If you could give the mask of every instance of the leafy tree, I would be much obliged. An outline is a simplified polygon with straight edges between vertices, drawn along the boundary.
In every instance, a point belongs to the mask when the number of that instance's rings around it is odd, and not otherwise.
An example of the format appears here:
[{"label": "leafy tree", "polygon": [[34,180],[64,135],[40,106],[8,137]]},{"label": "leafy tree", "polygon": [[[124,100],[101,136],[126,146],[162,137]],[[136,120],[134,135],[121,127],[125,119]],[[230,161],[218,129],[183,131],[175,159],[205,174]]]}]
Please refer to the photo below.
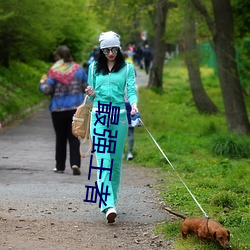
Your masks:
[{"label": "leafy tree", "polygon": [[131,42],[141,43],[140,33],[144,30],[146,25],[149,36],[153,35],[152,34],[152,23],[154,12],[154,0],[143,0],[139,1],[129,0],[112,0],[108,1],[104,0],[93,0],[91,6],[93,7],[97,17],[97,22],[102,25],[102,31],[112,30],[116,32],[121,35],[122,46],[124,47]]},{"label": "leafy tree", "polygon": [[208,96],[202,83],[200,72],[200,57],[199,53],[197,49],[196,38],[196,27],[195,20],[196,22],[194,7],[188,1],[185,7],[185,21],[184,36],[185,44],[184,48],[186,57],[186,62],[188,71],[189,79],[191,90],[195,104],[198,109],[200,113],[207,113],[209,114],[218,112],[218,109]]},{"label": "leafy tree", "polygon": [[150,72],[148,87],[156,87],[160,89],[162,89],[163,83],[162,79],[163,73],[163,68],[165,59],[166,47],[166,43],[164,39],[165,32],[166,28],[166,25],[167,15],[170,8],[177,7],[176,3],[168,1],[169,0],[157,0],[156,3],[155,27],[154,43],[153,45],[154,51],[154,55],[152,65]]},{"label": "leafy tree", "polygon": [[204,17],[212,35],[214,44],[218,68],[218,72],[221,86],[227,122],[229,132],[230,131],[239,134],[250,134],[250,125],[244,100],[243,92],[240,83],[236,61],[236,58],[233,27],[233,15],[230,0],[211,0],[212,4],[214,16],[212,17],[203,3],[199,0],[191,0],[194,5],[197,9]]},{"label": "leafy tree", "polygon": [[235,29],[235,34],[236,38],[243,38],[249,36],[250,36],[250,14],[248,10],[250,9],[250,1],[246,0],[232,0],[232,7],[234,19]]},{"label": "leafy tree", "polygon": [[61,24],[61,35],[58,40],[59,43],[68,45],[73,55],[74,59],[79,61],[88,56],[89,52],[96,43],[96,37],[98,32],[97,25],[95,20],[96,16],[95,15],[85,0],[69,2],[66,2],[62,0],[64,4],[63,9],[61,6],[62,16],[64,16],[64,20]]},{"label": "leafy tree", "polygon": [[166,28],[165,32],[164,37],[165,42],[169,44],[178,44],[183,40],[184,28],[184,20],[185,18],[183,9],[184,4],[182,3],[187,1],[185,0],[180,0],[175,2],[177,3],[177,8],[171,8],[171,9],[168,13],[166,23]]},{"label": "leafy tree", "polygon": [[26,62],[36,59],[48,60],[51,54],[58,45],[64,43],[72,49],[73,56],[82,59],[84,50],[88,49],[95,36],[95,21],[90,15],[93,11],[87,11],[88,1],[82,0],[70,2],[66,2],[62,0],[53,1],[43,0],[32,1],[32,0],[19,1],[15,0],[2,0],[0,3],[0,10],[3,16],[0,20],[0,63],[7,67],[11,59],[17,59]]},{"label": "leafy tree", "polygon": [[46,25],[47,19],[44,18],[45,13],[45,9],[49,9],[48,7],[44,9],[44,5],[38,0],[36,4],[37,7],[34,11],[34,2],[29,0],[25,1],[26,2],[11,0],[4,0],[0,3],[3,13],[13,13],[8,18],[0,22],[0,50],[5,55],[1,59],[2,64],[8,67],[10,59],[14,58],[19,60],[26,61],[36,55],[38,50],[43,51],[45,46],[49,47],[53,44],[56,34],[50,35],[50,34],[46,28],[50,25]]}]

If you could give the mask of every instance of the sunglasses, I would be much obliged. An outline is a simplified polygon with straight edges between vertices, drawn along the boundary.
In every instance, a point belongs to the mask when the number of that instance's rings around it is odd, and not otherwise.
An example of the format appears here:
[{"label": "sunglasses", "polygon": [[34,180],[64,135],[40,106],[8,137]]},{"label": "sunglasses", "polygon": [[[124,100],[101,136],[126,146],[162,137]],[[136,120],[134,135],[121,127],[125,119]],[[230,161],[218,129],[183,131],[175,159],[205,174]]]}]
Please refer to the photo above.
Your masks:
[{"label": "sunglasses", "polygon": [[118,50],[118,47],[114,47],[110,49],[106,48],[102,49],[103,54],[105,55],[109,55],[109,54],[111,50],[112,54],[117,54]]}]

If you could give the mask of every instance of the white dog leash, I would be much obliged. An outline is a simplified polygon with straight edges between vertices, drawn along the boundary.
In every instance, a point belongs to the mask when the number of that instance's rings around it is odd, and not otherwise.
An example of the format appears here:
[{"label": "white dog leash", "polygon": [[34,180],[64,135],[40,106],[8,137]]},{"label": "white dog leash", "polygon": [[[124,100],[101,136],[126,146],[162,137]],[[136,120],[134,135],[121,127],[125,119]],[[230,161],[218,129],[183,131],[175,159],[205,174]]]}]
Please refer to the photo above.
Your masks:
[{"label": "white dog leash", "polygon": [[179,178],[187,190],[198,206],[205,216],[205,217],[209,218],[206,213],[201,206],[197,200],[188,187],[182,179],[173,165],[163,151],[152,135],[149,131],[145,125],[142,121],[141,118],[139,118],[141,122],[152,139],[154,143],[155,143],[158,148],[169,164],[176,173]]}]

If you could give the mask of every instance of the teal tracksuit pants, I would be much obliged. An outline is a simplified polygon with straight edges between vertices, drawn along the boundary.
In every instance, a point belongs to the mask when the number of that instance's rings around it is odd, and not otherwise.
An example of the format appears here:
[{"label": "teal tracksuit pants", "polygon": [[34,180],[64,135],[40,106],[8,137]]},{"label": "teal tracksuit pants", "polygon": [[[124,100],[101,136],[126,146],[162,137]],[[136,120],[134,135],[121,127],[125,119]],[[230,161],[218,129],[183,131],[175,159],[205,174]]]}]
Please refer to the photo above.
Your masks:
[{"label": "teal tracksuit pants", "polygon": [[[91,115],[91,119],[90,132],[93,145],[95,152],[97,168],[97,179],[98,189],[100,194],[104,193],[108,193],[108,195],[101,195],[102,199],[105,201],[106,205],[101,201],[101,211],[104,212],[107,208],[111,207],[115,207],[116,202],[118,198],[118,190],[120,185],[122,166],[122,162],[123,152],[128,130],[128,124],[126,110],[121,110],[119,115],[119,119],[118,124],[108,124],[107,120],[109,115],[105,114],[99,115],[101,114],[95,113],[98,111],[92,111]],[[98,119],[102,116],[105,116],[105,118],[101,120]],[[104,125],[104,120],[106,121]]]}]

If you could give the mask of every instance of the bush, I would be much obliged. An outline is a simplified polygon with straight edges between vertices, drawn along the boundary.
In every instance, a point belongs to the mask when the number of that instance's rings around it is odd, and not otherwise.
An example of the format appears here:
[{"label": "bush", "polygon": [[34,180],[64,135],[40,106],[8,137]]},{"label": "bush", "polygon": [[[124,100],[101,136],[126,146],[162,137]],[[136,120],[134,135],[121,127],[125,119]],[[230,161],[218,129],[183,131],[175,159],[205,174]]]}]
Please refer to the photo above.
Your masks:
[{"label": "bush", "polygon": [[38,85],[41,77],[46,71],[47,73],[48,66],[46,63],[39,61],[33,62],[31,66],[17,61],[12,61],[9,69],[3,68],[5,67],[0,67],[0,122],[4,123],[10,115],[13,117],[19,117],[23,111],[32,107],[39,103],[46,98],[38,89]]},{"label": "bush", "polygon": [[215,206],[220,207],[223,209],[226,208],[232,209],[236,207],[238,207],[237,206],[236,202],[235,197],[233,197],[232,193],[224,192],[220,192],[222,193],[215,194],[211,199],[210,203]]},{"label": "bush", "polygon": [[213,154],[233,159],[248,158],[250,157],[250,148],[248,139],[244,137],[244,138],[234,135],[225,135],[227,136],[221,135],[223,136],[215,137],[212,141],[211,146],[211,150]]}]

